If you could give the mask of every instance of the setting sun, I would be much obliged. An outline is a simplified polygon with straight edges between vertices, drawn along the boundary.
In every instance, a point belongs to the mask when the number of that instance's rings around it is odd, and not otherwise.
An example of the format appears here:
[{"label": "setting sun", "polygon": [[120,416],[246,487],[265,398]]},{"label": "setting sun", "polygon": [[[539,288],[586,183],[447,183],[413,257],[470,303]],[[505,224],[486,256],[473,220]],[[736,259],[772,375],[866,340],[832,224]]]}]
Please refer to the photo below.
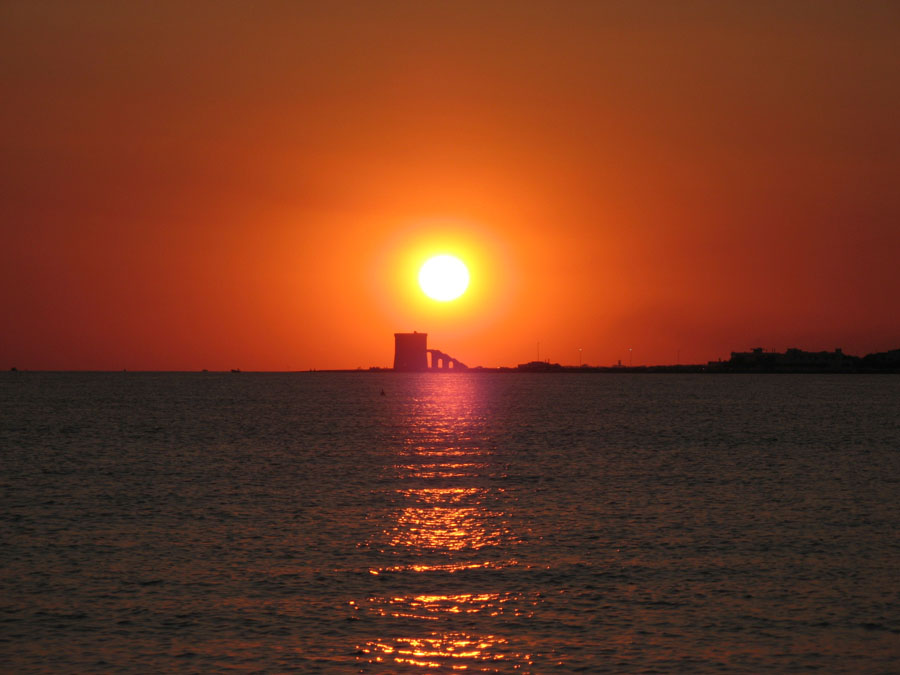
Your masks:
[{"label": "setting sun", "polygon": [[464,293],[469,283],[469,273],[465,264],[459,259],[450,255],[440,255],[431,258],[424,263],[419,272],[419,284],[425,294],[432,299],[443,302],[456,299]]}]

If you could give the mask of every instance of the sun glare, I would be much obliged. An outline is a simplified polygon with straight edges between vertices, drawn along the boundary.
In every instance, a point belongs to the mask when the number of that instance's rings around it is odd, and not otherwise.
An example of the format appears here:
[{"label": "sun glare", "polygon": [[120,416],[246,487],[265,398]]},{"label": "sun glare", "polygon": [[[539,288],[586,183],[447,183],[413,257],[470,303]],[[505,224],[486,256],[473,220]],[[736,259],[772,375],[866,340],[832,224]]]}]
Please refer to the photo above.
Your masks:
[{"label": "sun glare", "polygon": [[469,283],[469,273],[467,268],[461,260],[451,255],[440,255],[431,258],[423,264],[419,272],[419,283],[424,293],[429,297],[435,300],[444,302],[456,299],[464,293]]}]

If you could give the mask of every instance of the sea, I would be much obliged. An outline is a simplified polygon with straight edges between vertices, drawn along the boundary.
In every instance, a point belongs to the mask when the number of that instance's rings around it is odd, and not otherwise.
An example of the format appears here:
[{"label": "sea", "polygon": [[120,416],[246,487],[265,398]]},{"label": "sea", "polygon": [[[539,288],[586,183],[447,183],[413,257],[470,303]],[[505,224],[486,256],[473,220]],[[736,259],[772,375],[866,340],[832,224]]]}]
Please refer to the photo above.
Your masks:
[{"label": "sea", "polygon": [[15,373],[0,374],[0,671],[12,673],[453,673],[900,673],[900,377],[892,375],[730,375],[525,373]]}]

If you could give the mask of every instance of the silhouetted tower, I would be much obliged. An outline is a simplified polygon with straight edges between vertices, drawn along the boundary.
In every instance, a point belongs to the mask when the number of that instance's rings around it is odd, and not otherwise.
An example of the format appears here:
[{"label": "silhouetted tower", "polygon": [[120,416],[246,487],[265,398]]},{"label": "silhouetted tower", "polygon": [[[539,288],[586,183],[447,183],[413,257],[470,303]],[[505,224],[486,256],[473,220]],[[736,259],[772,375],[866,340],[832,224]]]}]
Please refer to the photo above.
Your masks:
[{"label": "silhouetted tower", "polygon": [[419,372],[428,371],[427,352],[427,333],[395,333],[395,348],[394,371]]}]

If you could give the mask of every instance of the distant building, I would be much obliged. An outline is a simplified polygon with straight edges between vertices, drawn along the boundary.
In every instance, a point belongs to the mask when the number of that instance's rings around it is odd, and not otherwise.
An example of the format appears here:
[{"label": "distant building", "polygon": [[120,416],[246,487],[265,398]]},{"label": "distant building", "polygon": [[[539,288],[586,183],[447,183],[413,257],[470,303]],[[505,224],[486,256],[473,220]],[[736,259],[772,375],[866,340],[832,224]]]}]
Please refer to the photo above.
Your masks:
[{"label": "distant building", "polygon": [[810,352],[795,348],[789,348],[783,353],[772,351],[768,352],[761,348],[756,348],[749,352],[732,352],[729,360],[725,362],[710,362],[709,366],[714,366],[719,369],[737,371],[798,372],[836,372],[852,370],[859,366],[860,358],[842,353],[842,349],[838,348],[833,351]]},{"label": "distant building", "polygon": [[427,333],[395,333],[395,339],[394,370],[402,372],[423,372],[428,370],[427,353]]},{"label": "distant building", "polygon": [[431,370],[468,370],[468,366],[448,354],[436,349],[428,349],[427,352],[431,358]]},{"label": "distant building", "polygon": [[530,372],[552,372],[566,370],[560,363],[551,363],[544,361],[532,361],[527,363],[518,364],[516,369],[519,371]]},{"label": "distant building", "polygon": [[900,349],[896,349],[885,352],[875,353],[869,354],[862,358],[862,363],[865,368],[875,370],[880,370],[896,372],[900,369]]},{"label": "distant building", "polygon": [[395,333],[394,371],[401,372],[450,371],[459,371],[468,370],[467,365],[440,350],[427,348],[427,333]]}]

